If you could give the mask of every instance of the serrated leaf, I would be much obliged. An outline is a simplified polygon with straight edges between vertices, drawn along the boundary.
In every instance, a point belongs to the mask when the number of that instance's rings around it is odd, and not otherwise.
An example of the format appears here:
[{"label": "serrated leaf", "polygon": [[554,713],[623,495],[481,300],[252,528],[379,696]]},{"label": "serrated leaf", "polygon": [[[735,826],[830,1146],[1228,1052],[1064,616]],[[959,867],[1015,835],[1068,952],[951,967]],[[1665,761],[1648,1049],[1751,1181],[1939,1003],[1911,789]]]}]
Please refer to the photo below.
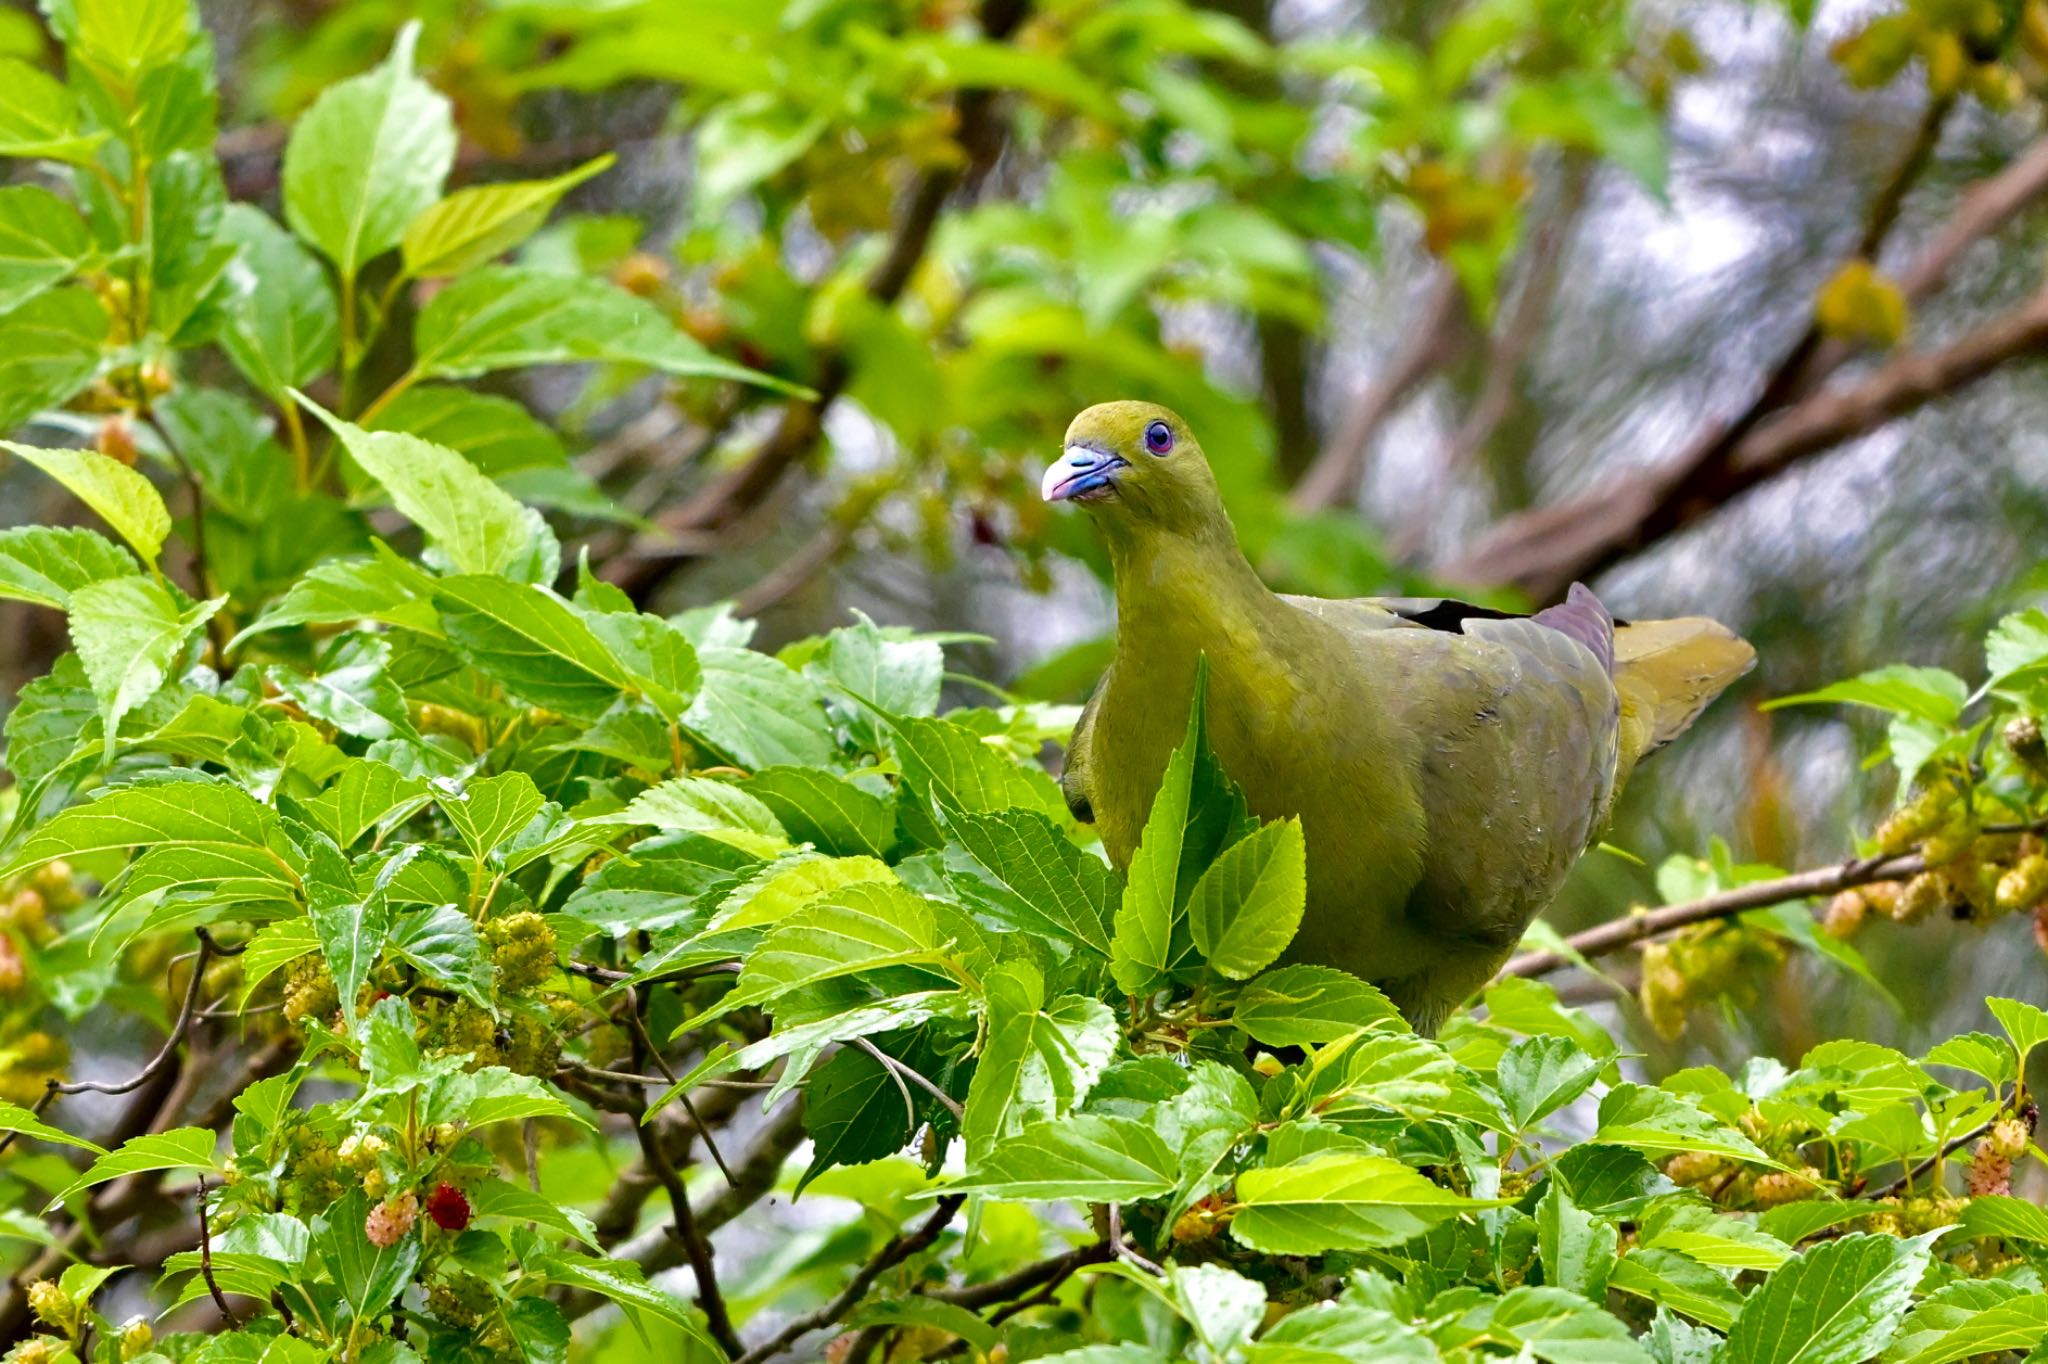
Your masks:
[{"label": "serrated leaf", "polygon": [[0,597],[66,610],[73,592],[92,583],[139,574],[140,568],[128,553],[95,532],[80,528],[26,526],[0,531]]},{"label": "serrated leaf", "polygon": [[[939,957],[933,913],[922,899],[895,881],[860,881],[831,892],[785,918],[746,959],[736,985],[704,1019],[747,1005],[764,1005],[796,989],[889,966],[920,965],[929,968]],[[905,988],[927,988],[946,983],[946,976],[930,968],[911,973],[918,983]]]},{"label": "serrated leaf", "polygon": [[419,1235],[411,1232],[387,1247],[370,1243],[364,1228],[369,1205],[360,1190],[351,1189],[327,1212],[327,1228],[316,1244],[335,1286],[356,1322],[371,1324],[393,1311],[398,1294],[411,1277],[422,1253]]},{"label": "serrated leaf", "polygon": [[976,1194],[1004,1200],[1047,1200],[1078,1199],[1093,1202],[1125,1202],[1164,1195],[1176,1186],[1177,1156],[1149,1125],[1129,1119],[1083,1114],[1038,1124],[998,1144],[984,1159],[970,1166],[967,1176],[949,1186],[949,1192]]},{"label": "serrated leaf", "polygon": [[1263,969],[1282,953],[1298,929],[1306,903],[1306,847],[1299,820],[1290,818],[1267,824],[1225,849],[1198,879],[1189,897],[1188,917],[1196,949],[1216,971],[1230,979],[1244,979]]},{"label": "serrated leaf", "polygon": [[148,565],[154,563],[171,528],[171,516],[160,494],[145,476],[109,457],[91,451],[43,449],[0,440],[1,447],[56,479],[111,526]]},{"label": "serrated leaf", "polygon": [[381,547],[377,558],[336,561],[317,565],[295,581],[234,639],[234,646],[262,632],[298,625],[328,625],[379,622],[429,634],[438,634],[439,620],[431,600],[436,580]]},{"label": "serrated leaf", "polygon": [[1550,1180],[1535,1209],[1539,1251],[1546,1283],[1573,1292],[1595,1303],[1604,1303],[1608,1280],[1614,1268],[1620,1232],[1613,1224],[1577,1207],[1559,1182]]},{"label": "serrated leaf", "polygon": [[961,1128],[970,1162],[981,1159],[1001,1140],[1038,1121],[1060,1117],[1082,1101],[1116,1052],[1119,1034],[1113,1013],[1100,1001],[1070,994],[1047,1003],[1044,976],[1029,961],[1017,960],[1000,966],[983,981],[988,998],[987,1040],[968,1091]]},{"label": "serrated leaf", "polygon": [[1246,1364],[1349,1364],[1368,1359],[1377,1364],[1439,1364],[1441,1355],[1433,1343],[1406,1322],[1383,1310],[1345,1303],[1315,1303],[1290,1312],[1262,1333],[1245,1351]]},{"label": "serrated leaf", "polygon": [[814,686],[778,660],[749,649],[708,645],[696,651],[702,675],[701,687],[680,720],[683,726],[715,750],[750,771],[777,765],[826,766],[832,759],[836,745]]},{"label": "serrated leaf", "polygon": [[1641,1297],[1661,1307],[1724,1331],[1732,1324],[1744,1301],[1741,1293],[1725,1275],[1675,1252],[1655,1249],[1633,1249],[1616,1263],[1608,1280],[1611,1289]]},{"label": "serrated leaf", "polygon": [[561,912],[595,925],[616,937],[640,929],[655,931],[698,914],[701,901],[712,901],[761,866],[761,858],[722,840],[694,834],[677,837],[652,836],[604,862],[595,874],[586,878],[561,906]]},{"label": "serrated leaf", "polygon": [[1775,1165],[1750,1139],[1676,1095],[1644,1085],[1624,1084],[1615,1086],[1603,1097],[1599,1111],[1599,1125],[1591,1141],[1657,1152],[1702,1151],[1760,1164]]},{"label": "serrated leaf", "polygon": [[2008,1083],[2014,1078],[2015,1057],[2011,1046],[1985,1033],[1970,1032],[1947,1039],[1930,1049],[1923,1059],[1923,1064],[1945,1066],[1965,1070],[1986,1080],[1994,1087]]},{"label": "serrated leaf", "polygon": [[568,452],[560,436],[513,399],[452,386],[426,385],[410,388],[380,413],[372,429],[404,431],[460,454],[493,480],[520,470],[568,467]]},{"label": "serrated leaf", "polygon": [[365,263],[397,245],[409,223],[434,203],[455,158],[457,139],[449,102],[412,71],[418,25],[402,28],[385,62],[367,73],[329,86],[294,124],[282,160],[282,187],[286,218],[298,236],[315,245],[334,262],[346,287],[351,287]]},{"label": "serrated leaf", "polygon": [[435,595],[448,638],[465,652],[475,664],[523,702],[589,721],[601,716],[623,694],[634,690],[634,682],[624,665],[571,606],[546,588],[478,574],[448,578],[437,585]]},{"label": "serrated leaf", "polygon": [[316,817],[344,852],[372,828],[396,823],[425,807],[432,797],[426,780],[405,775],[384,762],[358,758],[345,765],[324,791],[300,804],[302,809]]},{"label": "serrated leaf", "polygon": [[[344,861],[336,853],[326,857],[339,881],[309,877],[309,915],[340,1000],[343,1019],[353,1021],[357,1016],[358,996],[376,963],[391,927],[392,911],[381,884],[365,894],[358,891]],[[380,882],[396,868],[388,865]],[[314,866],[320,869],[324,860],[316,858]]]},{"label": "serrated leaf", "polygon": [[92,238],[77,210],[56,195],[37,186],[21,185],[0,188],[0,314],[8,313],[72,275],[95,254]]},{"label": "serrated leaf", "polygon": [[643,825],[674,831],[697,832],[721,838],[755,854],[772,852],[787,845],[787,836],[769,808],[738,784],[701,777],[677,777],[641,792],[622,812],[602,817],[604,823]]},{"label": "serrated leaf", "polygon": [[2048,1040],[2048,1012],[2035,1005],[2013,999],[1991,997],[1986,1000],[1987,1007],[2010,1039],[2017,1058],[2015,1073],[2024,1075],[2028,1058],[2033,1049]]},{"label": "serrated leaf", "polygon": [[275,813],[235,787],[215,782],[184,782],[121,788],[61,812],[31,833],[3,874],[9,875],[62,858],[72,859],[142,848],[146,859],[165,849],[185,854],[213,853],[246,875],[264,874],[282,893],[296,890],[303,860],[286,837]]},{"label": "serrated leaf", "polygon": [[424,976],[441,981],[486,1012],[493,1009],[492,989],[495,972],[470,919],[453,905],[439,905],[399,918],[392,926],[384,951],[407,962]]},{"label": "serrated leaf", "polygon": [[398,511],[425,532],[456,573],[509,576],[523,582],[554,575],[550,565],[559,559],[559,549],[544,522],[505,493],[458,454],[403,433],[369,431],[336,417],[298,393],[296,398],[330,427],[357,464],[386,490]]},{"label": "serrated leaf", "polygon": [[489,1179],[471,1186],[466,1190],[475,1217],[497,1217],[509,1220],[534,1222],[580,1241],[594,1249],[598,1246],[598,1233],[588,1217],[574,1208],[562,1206],[554,1200],[503,1179]]},{"label": "serrated leaf", "polygon": [[1147,994],[1176,963],[1175,926],[1196,880],[1223,849],[1246,832],[1249,819],[1241,793],[1223,772],[1206,742],[1206,663],[1197,674],[1185,736],[1169,760],[1128,871],[1123,897],[1113,922],[1113,970],[1119,987],[1129,994]]},{"label": "serrated leaf", "polygon": [[40,1120],[33,1112],[14,1103],[0,1101],[0,1132],[16,1133],[42,1141],[85,1149],[101,1155],[105,1155],[105,1149],[84,1138],[75,1136]]},{"label": "serrated leaf", "polygon": [[82,131],[77,100],[62,84],[28,63],[9,56],[0,61],[0,145],[0,156],[84,164],[91,161],[96,148],[109,136],[105,130]]},{"label": "serrated leaf", "polygon": [[1519,1129],[1524,1129],[1572,1101],[1588,1090],[1604,1068],[1604,1060],[1591,1056],[1570,1039],[1555,1037],[1535,1037],[1516,1040],[1503,1055],[1497,1067],[1498,1089]]},{"label": "serrated leaf", "polygon": [[1403,1027],[1398,1010],[1378,988],[1336,968],[1303,964],[1280,967],[1252,979],[1239,994],[1232,1020],[1253,1038],[1270,1046],[1299,1046],[1331,1042],[1376,1027]]},{"label": "serrated leaf", "polygon": [[1775,699],[1764,704],[1766,710],[1792,705],[1834,703],[1859,705],[1925,721],[1938,727],[1955,724],[1968,698],[1969,688],[1961,679],[1944,669],[1906,665],[1889,665],[1817,690]]},{"label": "serrated leaf", "polygon": [[1057,822],[1066,815],[1064,802],[1053,783],[1042,771],[1026,770],[971,730],[950,720],[915,717],[894,722],[894,747],[908,786],[933,807],[975,813],[996,813],[1015,808],[1033,809]]},{"label": "serrated leaf", "polygon": [[675,376],[721,378],[799,394],[806,390],[716,356],[679,329],[648,302],[603,280],[522,267],[485,267],[456,280],[436,294],[421,311],[414,328],[415,372],[421,378],[468,378],[503,369],[552,364],[599,362],[641,365]]},{"label": "serrated leaf", "polygon": [[239,251],[228,273],[229,299],[223,308],[226,324],[220,335],[221,347],[248,381],[279,405],[290,402],[290,392],[328,371],[336,360],[340,338],[338,305],[330,279],[318,260],[296,239],[255,206],[237,203],[224,209],[219,236]]},{"label": "serrated leaf", "polygon": [[1467,1211],[1502,1205],[1502,1200],[1470,1199],[1435,1184],[1410,1167],[1378,1155],[1334,1153],[1283,1167],[1244,1170],[1236,1183],[1239,1210],[1230,1225],[1232,1235],[1247,1248],[1272,1254],[1312,1255],[1334,1250],[1367,1250],[1399,1244]]},{"label": "serrated leaf", "polygon": [[63,404],[84,389],[98,372],[107,352],[109,318],[97,296],[82,287],[68,286],[42,293],[6,317],[8,346],[0,349],[0,430],[12,430],[43,409]]},{"label": "serrated leaf", "polygon": [[897,817],[891,802],[834,774],[811,767],[780,765],[755,771],[743,787],[767,807],[793,841],[812,844],[821,851],[838,856],[885,857],[897,842]]},{"label": "serrated leaf", "polygon": [[541,811],[546,802],[528,774],[516,771],[467,782],[459,794],[438,793],[435,801],[463,841],[475,861],[479,862],[525,828]]},{"label": "serrated leaf", "polygon": [[993,905],[1015,926],[1060,941],[1084,947],[1107,959],[1110,954],[1110,927],[1119,891],[1115,874],[1106,864],[1071,842],[1050,819],[1034,810],[1016,809],[987,813],[955,812],[948,815],[944,826],[986,876]]},{"label": "serrated leaf", "polygon": [[123,1176],[140,1172],[185,1169],[210,1170],[214,1168],[214,1153],[217,1137],[209,1128],[187,1127],[135,1137],[97,1159],[53,1199],[49,1206],[53,1208],[80,1192]]},{"label": "serrated leaf", "polygon": [[122,717],[154,695],[173,674],[188,642],[226,601],[224,597],[182,609],[166,587],[154,579],[137,576],[104,580],[82,586],[72,593],[68,615],[72,642],[89,679],[103,718],[105,755],[111,761]]},{"label": "serrated leaf", "polygon": [[607,153],[549,180],[492,183],[459,189],[419,213],[405,230],[401,244],[404,269],[409,276],[420,278],[455,275],[486,264],[519,244],[540,227],[554,207],[569,190],[609,168],[617,158]]},{"label": "serrated leaf", "polygon": [[1620,1320],[1573,1293],[1552,1286],[1524,1286],[1513,1289],[1496,1301],[1479,1303],[1456,1322],[1435,1332],[1440,1344],[1462,1344],[1467,1334],[1493,1341],[1546,1364],[1655,1364],[1648,1352],[1630,1336],[1628,1327]]},{"label": "serrated leaf", "polygon": [[1942,1233],[1908,1239],[1855,1232],[1817,1245],[1790,1259],[1749,1296],[1727,1333],[1730,1357],[1751,1364],[1858,1364],[1883,1350],[1897,1333],[1914,1289],[1928,1266],[1930,1242]]},{"label": "serrated leaf", "polygon": [[[1902,1335],[1882,1357],[1882,1364],[1947,1364],[1978,1356],[2003,1356],[2005,1352],[2025,1353],[2038,1349],[2048,1337],[2048,1293],[2019,1293],[2015,1291],[2003,1301],[1966,1311],[1942,1310],[1945,1305],[1927,1299],[1907,1318]],[[2013,1287],[1996,1281],[1981,1283],[1964,1281],[1956,1287],[1969,1288]]]}]

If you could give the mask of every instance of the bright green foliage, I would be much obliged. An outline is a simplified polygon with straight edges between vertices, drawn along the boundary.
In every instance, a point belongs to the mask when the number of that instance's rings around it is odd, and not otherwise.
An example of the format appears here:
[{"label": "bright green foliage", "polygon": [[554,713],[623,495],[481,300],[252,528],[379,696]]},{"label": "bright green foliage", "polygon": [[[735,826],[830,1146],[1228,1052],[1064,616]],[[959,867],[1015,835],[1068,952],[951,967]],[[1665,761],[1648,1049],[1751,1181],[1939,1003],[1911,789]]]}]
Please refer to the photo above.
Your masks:
[{"label": "bright green foliage", "polygon": [[[2015,999],[1918,1057],[1860,1040],[1647,1082],[1601,1024],[1536,979],[1503,980],[1429,1039],[1359,978],[1286,956],[1303,903],[1299,828],[1253,820],[1193,709],[1126,880],[1068,811],[1039,757],[1076,719],[1069,707],[948,704],[946,640],[862,620],[768,653],[730,613],[648,614],[562,552],[567,527],[604,504],[553,428],[469,377],[530,365],[582,363],[722,396],[799,387],[824,340],[860,358],[851,392],[934,450],[947,439],[918,378],[1013,441],[1046,414],[1002,407],[1015,367],[1069,359],[1149,380],[1246,452],[1263,449],[1251,407],[1168,360],[1146,306],[1171,294],[1311,314],[1306,240],[1366,241],[1333,180],[1272,177],[1308,124],[1189,73],[1210,62],[1262,77],[1373,72],[1375,147],[1431,148],[1405,183],[1479,289],[1516,194],[1472,197],[1477,168],[1502,146],[1588,146],[1656,181],[1653,128],[1617,67],[1626,25],[1606,14],[1431,133],[1477,66],[1557,16],[1481,5],[1434,50],[1277,47],[1210,10],[1114,3],[1013,47],[887,20],[843,26],[836,7],[705,6],[687,31],[660,5],[587,4],[530,84],[691,77],[706,210],[751,196],[783,220],[803,179],[819,233],[858,233],[886,183],[825,175],[852,133],[922,166],[958,149],[904,114],[930,93],[993,86],[1059,111],[1041,131],[1097,124],[1151,148],[1162,108],[1202,136],[1138,159],[1147,188],[1196,192],[1178,209],[1106,214],[1131,168],[1084,137],[1057,151],[1042,202],[955,219],[940,255],[981,292],[949,301],[935,279],[901,316],[828,281],[816,316],[777,310],[794,283],[767,251],[721,303],[759,320],[754,370],[675,325],[670,310],[590,272],[548,213],[583,175],[448,190],[451,101],[414,68],[415,38],[311,102],[284,146],[283,220],[224,199],[208,45],[186,0],[51,0],[66,79],[0,62],[0,153],[79,168],[64,190],[0,190],[0,421],[74,404],[100,451],[9,444],[105,526],[0,532],[0,595],[63,614],[72,648],[12,702],[0,839],[0,1197],[15,1364],[413,1364],[724,1357],[863,1277],[829,1327],[889,1332],[890,1356],[1273,1364],[1328,1360],[1938,1364],[2048,1340],[2048,1213],[2012,1193],[2013,1162],[2032,1152],[2024,1078],[2048,1015]],[[2030,610],[1992,632],[1986,688],[1902,668],[1826,694],[1894,712],[1888,750],[1925,788],[1905,795],[1886,850],[1963,848],[1987,904],[2040,903],[2022,834],[1984,829],[2040,817],[2048,621]],[[124,1048],[145,1032],[132,1099],[89,1105],[66,1038]],[[1852,949],[1782,906],[1726,928],[1861,968]],[[1671,899],[1771,874],[1721,857],[1666,865]],[[1654,969],[1755,964],[1701,940],[1652,945]],[[672,1231],[682,1199],[716,1240],[717,1294]],[[686,252],[748,229],[706,220]],[[493,41],[527,6],[485,6]],[[151,1315],[117,1323],[104,1312],[148,1294]]]}]

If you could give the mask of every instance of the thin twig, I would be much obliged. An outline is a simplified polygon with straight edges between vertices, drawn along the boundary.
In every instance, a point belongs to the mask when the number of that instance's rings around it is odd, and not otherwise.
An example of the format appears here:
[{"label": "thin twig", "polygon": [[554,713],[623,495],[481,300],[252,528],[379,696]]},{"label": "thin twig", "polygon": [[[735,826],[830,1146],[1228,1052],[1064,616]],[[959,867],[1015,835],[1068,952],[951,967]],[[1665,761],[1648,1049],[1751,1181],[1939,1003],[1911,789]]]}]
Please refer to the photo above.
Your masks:
[{"label": "thin twig", "polygon": [[[854,1042],[887,1068],[897,1079],[899,1086],[907,1079],[923,1088],[930,1094],[957,1119],[964,1119],[964,1111],[961,1105],[931,1080],[913,1068],[886,1053],[866,1038],[854,1038]],[[905,1097],[906,1107],[912,1110],[911,1122],[915,1124],[915,1113],[906,1091]]]},{"label": "thin twig", "polygon": [[[650,1037],[640,1016],[637,993],[628,986],[627,991],[630,1006],[626,1012],[628,1022],[644,1051],[673,1086],[678,1078]],[[695,1107],[686,1090],[678,1090],[677,1098],[692,1121],[699,1137],[729,1186],[735,1183],[733,1175],[715,1142],[708,1127]]]},{"label": "thin twig", "polygon": [[157,1054],[137,1074],[118,1082],[81,1081],[68,1083],[50,1082],[51,1093],[67,1095],[89,1092],[111,1095],[125,1094],[141,1087],[168,1065],[191,1024],[206,967],[214,949],[210,938],[203,938],[195,954],[185,954],[173,959],[171,970],[186,960],[193,960],[191,975],[174,1026]]},{"label": "thin twig", "polygon": [[769,1339],[738,1357],[735,1364],[759,1364],[781,1353],[808,1334],[838,1322],[856,1307],[885,1272],[933,1245],[965,1202],[964,1195],[946,1195],[939,1199],[931,1215],[914,1230],[897,1235],[858,1270],[846,1288],[825,1305],[790,1322]]},{"label": "thin twig", "polygon": [[216,1307],[230,1328],[236,1326],[236,1319],[214,1275],[211,1257],[209,1216],[207,1206],[207,1186],[203,1176],[198,1180],[197,1197],[197,1209],[200,1233],[199,1248],[201,1273]]},{"label": "thin twig", "polygon": [[1989,1132],[2003,1118],[2002,1114],[1972,1130],[1952,1139],[1937,1152],[1903,1173],[1891,1183],[1876,1191],[1858,1195],[1863,1199],[1881,1200],[1894,1195],[1907,1188],[1930,1171],[1942,1160]]}]

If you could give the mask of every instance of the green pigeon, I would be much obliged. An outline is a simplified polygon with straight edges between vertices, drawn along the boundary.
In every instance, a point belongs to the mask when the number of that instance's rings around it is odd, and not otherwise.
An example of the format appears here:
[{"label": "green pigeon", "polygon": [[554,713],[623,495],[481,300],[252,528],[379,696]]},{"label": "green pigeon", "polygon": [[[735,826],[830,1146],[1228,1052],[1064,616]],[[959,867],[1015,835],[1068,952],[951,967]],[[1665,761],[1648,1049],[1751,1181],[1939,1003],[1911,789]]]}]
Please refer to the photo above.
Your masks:
[{"label": "green pigeon", "polygon": [[1380,986],[1419,1030],[1430,1031],[1496,972],[1607,822],[1619,790],[1640,758],[1682,733],[1714,697],[1754,663],[1754,650],[1725,627],[1701,617],[1617,624],[1592,591],[1575,584],[1564,602],[1526,617],[1445,599],[1324,599],[1274,594],[1244,557],[1201,446],[1180,416],[1147,402],[1094,405],[1075,418],[1041,488],[1046,501],[1081,504],[1096,520],[1113,564],[1118,621],[1113,662],[1080,715],[1061,782],[1076,817],[1095,823],[1111,861],[1127,868],[1170,754],[1183,737],[1200,659],[1208,659],[1207,724],[1213,750],[1261,820],[1300,816],[1309,857],[1306,913],[1287,960],[1336,966]]}]

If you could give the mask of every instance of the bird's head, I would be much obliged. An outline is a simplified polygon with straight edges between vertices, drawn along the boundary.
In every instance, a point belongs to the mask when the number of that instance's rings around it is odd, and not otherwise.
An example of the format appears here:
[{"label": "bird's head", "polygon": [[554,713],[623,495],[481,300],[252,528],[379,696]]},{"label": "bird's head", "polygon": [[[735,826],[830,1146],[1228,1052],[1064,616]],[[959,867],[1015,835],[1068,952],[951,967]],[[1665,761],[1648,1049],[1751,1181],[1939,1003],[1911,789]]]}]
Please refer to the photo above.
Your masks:
[{"label": "bird's head", "polygon": [[1045,472],[1041,491],[1047,502],[1072,501],[1090,508],[1103,520],[1105,529],[1152,529],[1186,532],[1210,526],[1223,517],[1221,498],[1204,453],[1186,423],[1170,409],[1136,400],[1093,405],[1076,416],[1066,432],[1062,454]]}]

